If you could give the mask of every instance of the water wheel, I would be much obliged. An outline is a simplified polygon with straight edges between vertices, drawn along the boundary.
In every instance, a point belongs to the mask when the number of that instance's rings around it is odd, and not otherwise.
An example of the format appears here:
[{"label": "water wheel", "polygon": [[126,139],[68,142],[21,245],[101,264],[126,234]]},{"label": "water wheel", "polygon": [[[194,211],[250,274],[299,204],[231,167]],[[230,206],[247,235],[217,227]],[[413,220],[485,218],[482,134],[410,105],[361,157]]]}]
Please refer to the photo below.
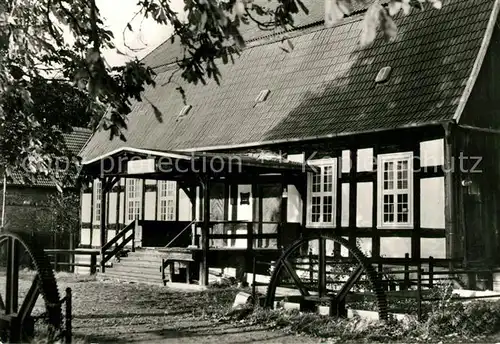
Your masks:
[{"label": "water wheel", "polygon": [[[28,342],[35,334],[35,328],[50,339],[56,340],[61,334],[62,316],[61,303],[55,278],[50,263],[42,248],[37,245],[29,234],[2,232],[0,236],[0,252],[1,256],[0,273],[5,282],[0,284],[0,341],[5,342]],[[34,310],[40,295],[43,299],[42,306],[35,309],[40,313],[36,316]]]},{"label": "water wheel", "polygon": [[373,266],[357,245],[353,245],[343,238],[328,234],[318,234],[299,239],[295,242],[283,253],[274,266],[267,292],[264,305],[268,308],[273,308],[281,302],[287,302],[299,304],[302,311],[317,311],[319,306],[328,307],[329,315],[344,317],[348,315],[348,308],[355,308],[361,304],[367,304],[375,305],[380,319],[386,320],[388,316],[386,296],[379,277]]}]

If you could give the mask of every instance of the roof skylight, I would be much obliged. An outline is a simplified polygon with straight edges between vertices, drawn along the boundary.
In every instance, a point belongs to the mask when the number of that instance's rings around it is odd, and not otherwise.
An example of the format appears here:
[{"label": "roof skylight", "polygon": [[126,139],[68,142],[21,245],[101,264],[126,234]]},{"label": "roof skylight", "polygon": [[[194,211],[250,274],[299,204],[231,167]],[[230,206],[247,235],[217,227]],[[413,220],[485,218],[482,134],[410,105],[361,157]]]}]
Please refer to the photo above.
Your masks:
[{"label": "roof skylight", "polygon": [[266,100],[270,92],[270,90],[266,89],[261,91],[260,92],[255,101],[258,103],[262,102]]},{"label": "roof skylight", "polygon": [[181,110],[177,117],[177,121],[178,120],[184,117],[188,114],[192,107],[192,105],[185,105]]},{"label": "roof skylight", "polygon": [[377,75],[375,79],[375,82],[378,84],[384,83],[388,81],[389,80],[392,69],[390,66],[386,66],[381,69],[380,70]]}]

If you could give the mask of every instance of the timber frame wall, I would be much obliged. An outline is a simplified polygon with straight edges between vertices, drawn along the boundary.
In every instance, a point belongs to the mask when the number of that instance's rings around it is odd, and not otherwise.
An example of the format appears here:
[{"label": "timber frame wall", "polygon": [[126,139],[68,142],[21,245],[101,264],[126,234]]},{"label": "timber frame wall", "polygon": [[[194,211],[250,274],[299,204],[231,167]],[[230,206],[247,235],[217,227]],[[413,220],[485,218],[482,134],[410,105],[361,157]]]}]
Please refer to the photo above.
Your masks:
[{"label": "timber frame wall", "polygon": [[[249,150],[231,151],[237,153],[259,152],[263,151],[284,152],[289,155],[302,153],[306,158],[314,154],[314,160],[326,157],[336,158],[341,162],[343,154],[347,152],[352,163],[348,172],[339,170],[336,192],[335,228],[330,229],[336,234],[348,238],[353,244],[359,239],[371,241],[371,256],[381,257],[381,240],[392,238],[411,240],[411,246],[408,252],[413,259],[421,258],[421,238],[442,240],[446,239],[446,250],[440,254],[444,258],[462,258],[460,252],[456,247],[463,247],[462,241],[451,244],[450,233],[454,233],[456,224],[450,216],[454,211],[451,203],[446,202],[446,219],[444,228],[430,228],[421,226],[420,191],[420,180],[429,178],[444,177],[446,190],[455,184],[452,174],[445,174],[443,166],[430,166],[420,169],[419,159],[415,159],[414,169],[418,171],[413,174],[413,228],[381,229],[377,227],[378,206],[376,157],[380,154],[410,152],[416,157],[420,157],[420,142],[444,139],[446,130],[441,126],[419,129],[399,130],[388,133],[361,135],[325,141],[303,142],[277,146],[261,147],[257,150]],[[371,226],[363,227],[357,226],[357,211],[358,183],[372,183],[371,204]],[[125,218],[119,219],[120,215],[126,216],[126,185],[119,181],[111,190],[117,194],[116,206],[117,210],[116,218],[108,219],[108,241],[113,232],[124,226]],[[375,162],[372,171],[358,172],[356,164],[359,150],[372,149]],[[145,215],[145,193],[156,191],[157,185],[144,183],[142,195],[142,220]],[[94,223],[94,214],[91,208],[90,223],[82,222],[82,228],[92,228],[91,233],[100,228],[99,224]],[[231,187],[231,195],[225,190],[224,208],[228,217],[228,202],[232,202],[236,188]],[[252,196],[257,197],[257,189],[255,183],[250,180],[235,180],[234,183],[243,184],[252,184]],[[349,185],[348,205],[342,203],[342,185]],[[306,223],[307,204],[302,203],[302,224]],[[342,208],[348,206],[348,224],[342,217]],[[82,191],[93,201],[92,189],[88,188]],[[155,197],[155,220],[158,213],[158,197]],[[282,209],[287,209],[287,198],[283,198]],[[286,219],[286,211],[282,211],[282,221]],[[306,189],[307,184],[304,180],[302,192]],[[236,212],[236,207],[231,206],[232,213]],[[198,202],[199,211],[201,215],[201,202]],[[253,212],[255,215],[257,210],[254,206]],[[179,182],[177,196],[181,186]],[[179,205],[177,201],[177,217]],[[123,207],[122,212],[118,207]],[[107,207],[110,203],[108,198]]]}]

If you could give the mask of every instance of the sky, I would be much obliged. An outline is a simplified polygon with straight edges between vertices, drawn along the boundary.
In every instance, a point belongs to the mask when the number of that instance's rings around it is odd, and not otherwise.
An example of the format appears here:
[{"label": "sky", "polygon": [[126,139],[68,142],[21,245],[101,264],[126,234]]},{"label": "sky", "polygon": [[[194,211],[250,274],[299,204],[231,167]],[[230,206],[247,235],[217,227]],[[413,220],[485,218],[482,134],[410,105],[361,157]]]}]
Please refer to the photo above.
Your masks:
[{"label": "sky", "polygon": [[[172,31],[170,27],[157,24],[152,18],[144,19],[139,16],[132,22],[133,33],[126,29],[125,41],[133,50],[128,49],[124,44],[123,35],[123,31],[127,24],[133,17],[140,8],[137,4],[137,0],[97,0],[96,3],[106,24],[107,28],[113,32],[115,37],[115,44],[118,50],[128,56],[120,55],[116,50],[103,52],[106,60],[110,65],[118,65],[122,64],[130,58],[135,56],[142,58],[164,41],[171,35]],[[179,12],[182,8],[184,3],[183,0],[171,0],[172,7]]]}]

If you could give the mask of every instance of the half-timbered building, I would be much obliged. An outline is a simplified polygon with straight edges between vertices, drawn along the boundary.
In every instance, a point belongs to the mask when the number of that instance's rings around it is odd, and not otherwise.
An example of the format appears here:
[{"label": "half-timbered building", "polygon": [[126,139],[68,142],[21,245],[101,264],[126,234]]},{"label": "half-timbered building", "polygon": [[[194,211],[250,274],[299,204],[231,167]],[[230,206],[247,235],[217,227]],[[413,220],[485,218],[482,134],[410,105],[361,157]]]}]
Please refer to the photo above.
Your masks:
[{"label": "half-timbered building", "polygon": [[[297,16],[295,29],[286,33],[295,48],[284,52],[282,40],[284,32],[261,31],[251,25],[242,31],[248,43],[240,57],[226,64],[219,62],[222,76],[220,86],[210,79],[205,86],[188,84],[175,73],[175,59],[183,54],[177,42],[166,41],[142,61],[157,71],[156,86],[145,90],[145,101],[134,103],[125,134],[128,141],[110,140],[108,132],[97,131],[82,151],[85,172],[95,176],[94,183],[82,191],[81,246],[99,248],[113,240],[119,230],[134,222],[134,247],[181,247],[200,252],[199,259],[207,265],[230,265],[239,259],[221,252],[279,252],[280,248],[307,231],[329,231],[349,239],[371,257],[398,257],[448,259],[466,266],[496,266],[500,264],[499,179],[500,87],[496,77],[500,54],[498,16],[499,0],[447,0],[441,10],[429,8],[396,17],[399,33],[392,42],[379,38],[369,49],[358,46],[364,11],[362,7],[332,27],[324,28],[324,3],[309,3],[310,14]],[[186,104],[176,89],[180,85],[186,90]],[[218,251],[218,259],[209,258]]]}]

